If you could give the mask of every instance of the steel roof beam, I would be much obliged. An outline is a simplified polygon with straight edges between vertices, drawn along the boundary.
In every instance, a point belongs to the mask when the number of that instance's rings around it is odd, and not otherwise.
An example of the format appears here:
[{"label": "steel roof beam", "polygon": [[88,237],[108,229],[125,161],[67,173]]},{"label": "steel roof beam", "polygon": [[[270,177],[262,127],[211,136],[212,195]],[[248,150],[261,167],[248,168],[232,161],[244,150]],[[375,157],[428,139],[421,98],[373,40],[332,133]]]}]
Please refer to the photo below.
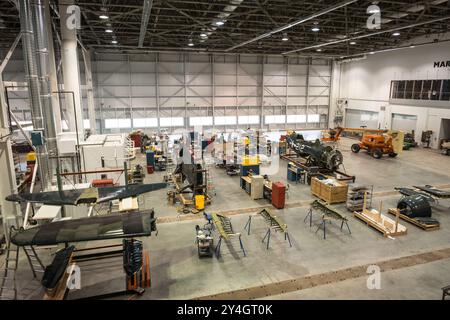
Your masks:
[{"label": "steel roof beam", "polygon": [[341,2],[328,8],[322,10],[316,13],[304,18],[299,19],[295,21],[281,27],[275,29],[266,33],[249,40],[243,42],[230,48],[226,49],[227,52],[246,45],[251,43],[257,41],[261,40],[272,35],[283,31],[291,28],[295,26],[316,18],[323,15],[358,1],[359,0],[346,0],[348,1]]},{"label": "steel roof beam", "polygon": [[311,49],[315,49],[323,47],[330,45],[336,44],[353,40],[356,40],[373,36],[385,33],[391,33],[395,31],[398,31],[424,25],[442,21],[450,19],[450,16],[446,16],[444,17],[438,18],[420,22],[415,23],[403,26],[397,27],[392,28],[379,31],[352,37],[334,41],[327,42],[320,44],[307,47],[286,52],[283,53],[283,55],[294,53]]}]

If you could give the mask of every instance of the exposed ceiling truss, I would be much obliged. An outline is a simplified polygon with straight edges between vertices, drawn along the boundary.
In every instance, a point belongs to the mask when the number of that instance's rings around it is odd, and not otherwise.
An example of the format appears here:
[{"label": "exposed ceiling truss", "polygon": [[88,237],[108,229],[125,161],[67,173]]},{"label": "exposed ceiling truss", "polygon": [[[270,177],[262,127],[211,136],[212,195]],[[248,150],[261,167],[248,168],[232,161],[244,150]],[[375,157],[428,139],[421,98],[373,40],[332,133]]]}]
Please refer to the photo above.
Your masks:
[{"label": "exposed ceiling truss", "polygon": [[[430,0],[418,1],[404,0],[370,1],[309,0],[303,1],[285,0],[96,0],[76,1],[82,12],[82,29],[79,33],[80,39],[85,47],[91,47],[98,51],[190,51],[235,53],[320,55],[338,57],[393,48],[421,36],[447,33],[450,25],[450,0]],[[20,30],[19,17],[13,0],[0,0],[0,47],[10,47]],[[366,24],[369,14],[365,11],[374,2],[381,8],[382,24],[380,30],[368,30]],[[398,28],[400,32],[400,36],[393,36],[391,31]],[[101,14],[107,15],[110,19],[98,19]],[[321,30],[314,33],[311,29],[316,26]],[[283,36],[287,36],[289,41],[282,41]],[[105,32],[106,29],[112,29],[112,33]],[[217,21],[222,21],[224,25],[218,25]],[[55,25],[59,27],[59,21],[55,21]]]}]

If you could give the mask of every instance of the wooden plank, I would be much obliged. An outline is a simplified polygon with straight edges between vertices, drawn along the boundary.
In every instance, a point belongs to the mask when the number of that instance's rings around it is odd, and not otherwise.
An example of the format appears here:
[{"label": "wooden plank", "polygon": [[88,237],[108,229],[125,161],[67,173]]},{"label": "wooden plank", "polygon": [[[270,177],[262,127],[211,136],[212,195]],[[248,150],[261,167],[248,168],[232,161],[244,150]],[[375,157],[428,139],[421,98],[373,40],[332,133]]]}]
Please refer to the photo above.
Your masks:
[{"label": "wooden plank", "polygon": [[57,286],[53,289],[52,290],[48,290],[44,293],[43,300],[64,300],[66,293],[68,289],[67,286],[67,282],[70,276],[70,272],[72,269],[72,265],[76,265],[72,262],[73,257],[73,253],[69,259],[69,262],[67,267],[62,277],[58,282]]},{"label": "wooden plank", "polygon": [[[393,231],[388,228],[383,224],[377,221],[373,217],[366,215],[370,212],[367,211],[363,212],[355,212],[354,215],[356,217],[367,223],[369,225],[382,233],[385,237],[390,236],[394,236],[405,235],[407,232],[407,228],[402,225],[398,224],[398,226],[397,231]],[[382,223],[387,222],[394,228],[395,228],[395,222],[392,220],[381,214],[380,215],[380,219],[384,222]]]},{"label": "wooden plank", "polygon": [[[404,220],[426,231],[432,231],[440,229],[440,225],[439,224],[435,224],[431,225],[422,223],[421,222],[411,218],[407,216],[400,213],[399,218],[400,216],[400,219]],[[395,215],[397,209],[393,208],[390,208],[388,211],[389,214]]]}]

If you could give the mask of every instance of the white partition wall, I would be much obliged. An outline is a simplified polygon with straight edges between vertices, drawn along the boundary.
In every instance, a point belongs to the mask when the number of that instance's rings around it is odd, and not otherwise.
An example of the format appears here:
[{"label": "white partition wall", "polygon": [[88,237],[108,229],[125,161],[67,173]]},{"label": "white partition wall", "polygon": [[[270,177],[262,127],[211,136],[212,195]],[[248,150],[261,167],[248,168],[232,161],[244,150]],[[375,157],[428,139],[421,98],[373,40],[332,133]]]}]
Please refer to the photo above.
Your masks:
[{"label": "white partition wall", "polygon": [[[363,115],[369,112],[377,114],[377,118],[369,125],[386,129],[398,129],[410,132],[414,128],[416,141],[420,141],[422,131],[433,130],[431,142],[432,148],[438,148],[440,144],[440,139],[446,135],[443,128],[444,119],[450,119],[450,102],[448,92],[448,86],[450,79],[450,67],[440,67],[442,60],[448,60],[450,49],[450,44],[446,42],[436,44],[370,55],[366,59],[340,64],[340,77],[335,82],[335,86],[339,88],[338,98],[345,100],[346,118],[345,123],[355,123],[354,114],[358,112]],[[439,101],[434,98],[431,82],[441,84],[441,93]],[[404,85],[401,98],[397,96],[393,87],[396,81]],[[398,87],[396,93],[401,91]],[[420,84],[420,90],[416,83]]]}]

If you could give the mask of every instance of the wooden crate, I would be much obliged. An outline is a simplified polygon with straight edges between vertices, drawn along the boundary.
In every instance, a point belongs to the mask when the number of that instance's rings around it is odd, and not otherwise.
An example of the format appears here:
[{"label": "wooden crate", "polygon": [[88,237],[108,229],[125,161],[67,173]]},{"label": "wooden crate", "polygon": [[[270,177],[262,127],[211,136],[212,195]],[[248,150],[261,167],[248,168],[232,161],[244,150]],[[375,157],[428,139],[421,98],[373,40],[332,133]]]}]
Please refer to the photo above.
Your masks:
[{"label": "wooden crate", "polygon": [[332,186],[324,184],[322,181],[314,177],[311,181],[311,190],[312,194],[326,202],[328,204],[347,202],[348,185],[344,183],[338,182],[338,186]]}]

